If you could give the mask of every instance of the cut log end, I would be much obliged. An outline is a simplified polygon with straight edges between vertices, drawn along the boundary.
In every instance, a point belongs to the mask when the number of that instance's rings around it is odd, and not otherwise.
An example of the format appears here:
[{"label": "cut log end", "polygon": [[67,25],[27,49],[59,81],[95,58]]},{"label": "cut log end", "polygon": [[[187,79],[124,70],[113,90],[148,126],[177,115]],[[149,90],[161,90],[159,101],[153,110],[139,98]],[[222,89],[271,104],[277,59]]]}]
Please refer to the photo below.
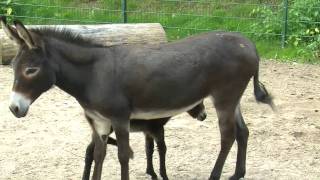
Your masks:
[{"label": "cut log end", "polygon": [[[144,23],[142,24],[112,24],[90,25],[37,25],[27,26],[27,28],[42,27],[47,27],[66,28],[78,33],[84,37],[92,39],[98,43],[108,46],[123,44],[156,44],[163,43],[167,42],[165,32],[162,26],[158,23]],[[18,48],[14,41],[10,40],[6,35],[3,30],[0,30],[0,64],[10,64],[11,59],[15,56]]]}]

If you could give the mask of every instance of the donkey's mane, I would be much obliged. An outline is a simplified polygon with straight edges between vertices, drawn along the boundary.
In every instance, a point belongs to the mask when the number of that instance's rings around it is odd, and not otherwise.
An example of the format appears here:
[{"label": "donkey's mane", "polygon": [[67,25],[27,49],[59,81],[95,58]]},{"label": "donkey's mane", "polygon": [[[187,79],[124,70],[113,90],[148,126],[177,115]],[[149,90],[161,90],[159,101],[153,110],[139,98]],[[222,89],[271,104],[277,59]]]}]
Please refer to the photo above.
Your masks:
[{"label": "donkey's mane", "polygon": [[80,46],[89,47],[104,47],[104,45],[94,42],[92,39],[86,38],[79,34],[71,30],[66,28],[52,27],[42,27],[38,28],[33,28],[29,30],[39,35],[46,37],[50,37],[54,38],[70,43],[76,44]]}]

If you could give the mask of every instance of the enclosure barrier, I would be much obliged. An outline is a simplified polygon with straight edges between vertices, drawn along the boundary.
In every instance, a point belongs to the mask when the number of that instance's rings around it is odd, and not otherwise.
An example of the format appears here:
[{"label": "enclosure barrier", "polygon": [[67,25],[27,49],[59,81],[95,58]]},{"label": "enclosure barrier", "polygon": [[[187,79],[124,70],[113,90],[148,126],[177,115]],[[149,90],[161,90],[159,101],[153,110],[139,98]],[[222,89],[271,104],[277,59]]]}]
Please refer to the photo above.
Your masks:
[{"label": "enclosure barrier", "polygon": [[[71,30],[83,36],[83,37],[92,39],[96,42],[103,45],[108,46],[116,45],[121,44],[154,44],[167,42],[165,32],[162,26],[158,23],[140,23],[138,24],[111,24],[89,25],[39,25],[27,26],[27,28],[41,27],[45,27],[66,28]],[[9,64],[11,60],[17,52],[17,47],[16,43],[9,39],[2,29],[0,32],[0,64]]]},{"label": "enclosure barrier", "polygon": [[[137,23],[160,23],[164,28],[169,41],[183,38],[195,34],[215,30],[222,30],[232,32],[240,32],[257,44],[258,48],[265,49],[271,48],[276,51],[280,47],[300,47],[296,50],[308,48],[318,53],[320,38],[320,1],[316,0],[297,0],[293,1],[285,0],[269,0],[265,1],[257,0],[155,0],[83,0],[79,1],[51,0],[0,0],[0,15],[4,15],[8,16],[8,20],[19,19],[26,24],[46,24],[50,25],[55,24],[92,24]],[[300,54],[301,50],[295,53]]]}]

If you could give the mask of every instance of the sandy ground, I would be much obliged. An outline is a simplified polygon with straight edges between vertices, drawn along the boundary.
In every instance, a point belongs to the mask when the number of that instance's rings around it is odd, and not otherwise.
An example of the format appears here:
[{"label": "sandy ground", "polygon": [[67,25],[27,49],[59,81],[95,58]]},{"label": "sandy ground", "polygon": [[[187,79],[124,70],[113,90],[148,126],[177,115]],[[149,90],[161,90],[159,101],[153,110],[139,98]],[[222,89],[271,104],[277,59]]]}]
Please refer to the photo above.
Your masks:
[{"label": "sandy ground", "polygon": [[[275,102],[278,107],[278,113],[273,113],[268,106],[256,103],[253,96],[251,82],[241,102],[244,116],[250,130],[247,161],[247,172],[246,179],[320,179],[320,67],[311,65],[286,64],[268,61],[261,63],[260,74],[260,79],[275,97]],[[85,148],[90,139],[91,130],[83,116],[82,110],[73,98],[56,88],[42,95],[32,106],[27,117],[22,119],[15,119],[8,109],[8,98],[12,83],[12,69],[0,65],[0,179],[54,180],[71,179],[81,179]],[[219,148],[219,134],[216,115],[209,99],[205,101],[208,114],[207,121],[199,122],[190,118],[186,113],[176,117],[166,125],[166,139],[168,148],[167,157],[167,169],[169,178],[175,180],[204,180],[208,178],[215,162]],[[150,179],[145,174],[145,168],[144,139],[142,133],[132,133],[130,143],[135,153],[135,158],[130,163],[130,179]],[[103,170],[103,179],[120,179],[120,168],[116,154],[116,148],[109,146]],[[224,166],[222,180],[233,174],[235,166],[236,147],[235,144]],[[155,167],[158,174],[158,157],[155,153]]]}]

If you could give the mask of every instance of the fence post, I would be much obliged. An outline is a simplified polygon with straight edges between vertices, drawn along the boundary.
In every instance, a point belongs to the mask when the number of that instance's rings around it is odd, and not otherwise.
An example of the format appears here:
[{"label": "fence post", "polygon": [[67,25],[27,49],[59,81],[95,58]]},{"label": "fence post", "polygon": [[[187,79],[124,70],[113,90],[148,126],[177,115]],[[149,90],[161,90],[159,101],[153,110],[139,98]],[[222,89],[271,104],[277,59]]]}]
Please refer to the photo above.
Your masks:
[{"label": "fence post", "polygon": [[283,25],[282,36],[281,47],[284,48],[285,46],[287,34],[288,28],[288,0],[284,0],[284,5],[283,10],[284,8],[283,19]]},{"label": "fence post", "polygon": [[122,13],[123,23],[127,23],[127,0],[122,0]]}]

